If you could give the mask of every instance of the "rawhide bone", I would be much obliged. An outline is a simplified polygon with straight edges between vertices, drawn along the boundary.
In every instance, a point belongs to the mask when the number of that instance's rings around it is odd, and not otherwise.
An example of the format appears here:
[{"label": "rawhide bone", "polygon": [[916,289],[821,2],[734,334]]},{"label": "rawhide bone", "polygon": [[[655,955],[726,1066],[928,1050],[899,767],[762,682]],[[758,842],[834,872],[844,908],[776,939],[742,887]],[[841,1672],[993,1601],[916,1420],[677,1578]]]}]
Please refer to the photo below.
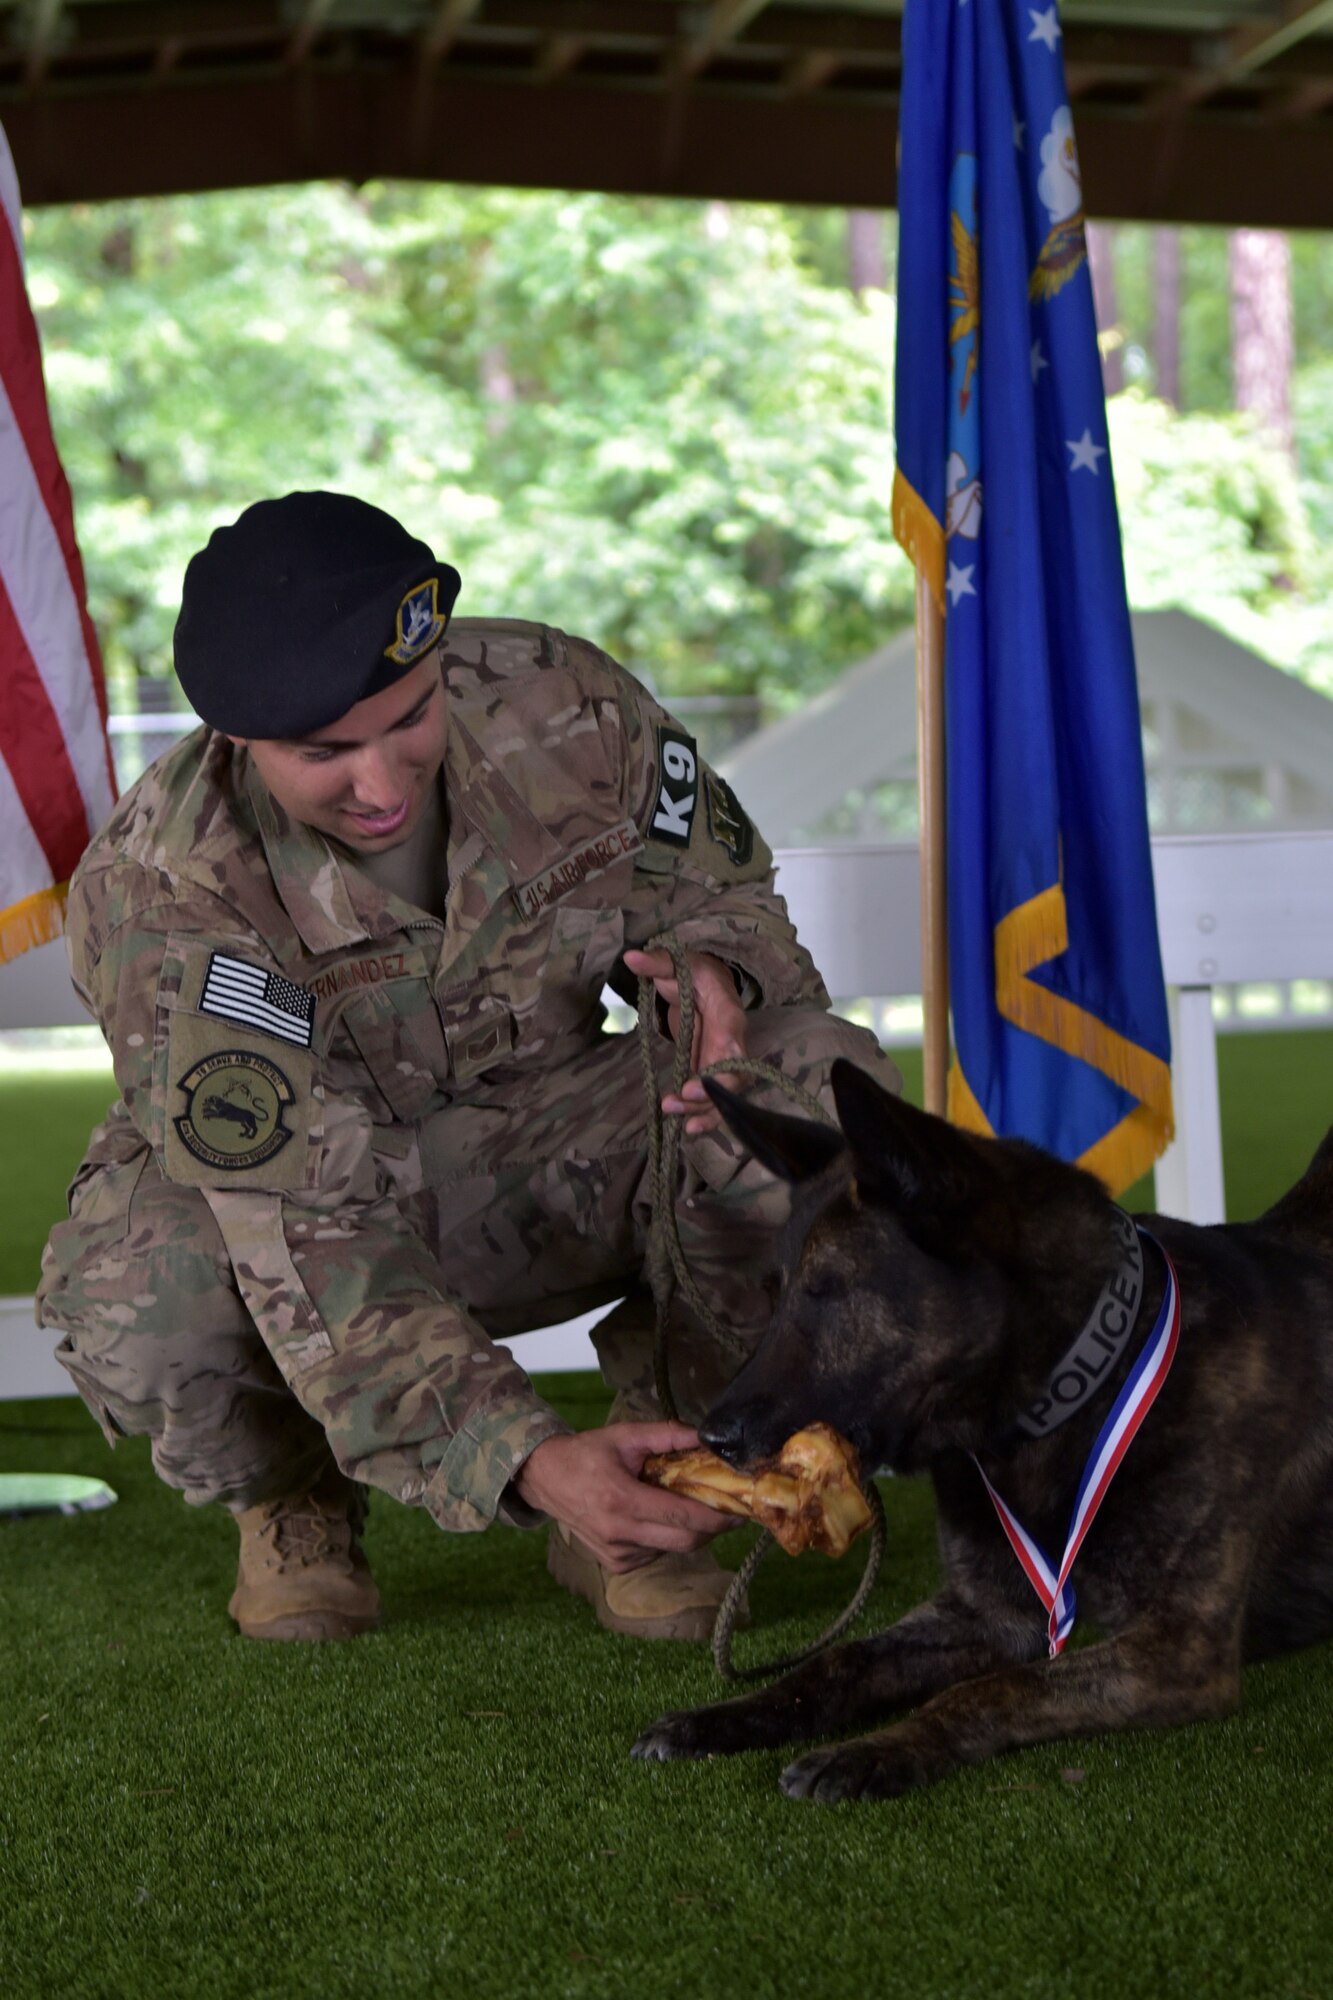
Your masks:
[{"label": "rawhide bone", "polygon": [[702,1446],[650,1456],[643,1462],[642,1477],[650,1483],[685,1495],[717,1510],[750,1518],[767,1528],[788,1554],[797,1555],[812,1547],[835,1557],[845,1554],[853,1539],[870,1524],[872,1516],[862,1489],[857,1451],[832,1427],[820,1421],[791,1435],[776,1456],[761,1462],[750,1471],[739,1471]]}]

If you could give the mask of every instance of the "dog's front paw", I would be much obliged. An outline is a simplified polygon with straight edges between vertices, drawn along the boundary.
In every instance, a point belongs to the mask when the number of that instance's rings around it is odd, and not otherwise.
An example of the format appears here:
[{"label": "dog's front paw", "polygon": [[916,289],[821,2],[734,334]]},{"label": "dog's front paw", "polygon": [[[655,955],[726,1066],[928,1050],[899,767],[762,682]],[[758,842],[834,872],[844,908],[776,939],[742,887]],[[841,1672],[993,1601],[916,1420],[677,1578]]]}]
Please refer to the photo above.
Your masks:
[{"label": "dog's front paw", "polygon": [[848,1798],[892,1798],[928,1782],[928,1775],[917,1759],[875,1739],[861,1739],[811,1752],[788,1766],[780,1776],[781,1789],[788,1797],[810,1799],[820,1803],[831,1803]]},{"label": "dog's front paw", "polygon": [[664,1761],[679,1758],[702,1758],[731,1752],[748,1746],[741,1739],[724,1706],[666,1713],[642,1733],[632,1746],[631,1755],[639,1759]]}]

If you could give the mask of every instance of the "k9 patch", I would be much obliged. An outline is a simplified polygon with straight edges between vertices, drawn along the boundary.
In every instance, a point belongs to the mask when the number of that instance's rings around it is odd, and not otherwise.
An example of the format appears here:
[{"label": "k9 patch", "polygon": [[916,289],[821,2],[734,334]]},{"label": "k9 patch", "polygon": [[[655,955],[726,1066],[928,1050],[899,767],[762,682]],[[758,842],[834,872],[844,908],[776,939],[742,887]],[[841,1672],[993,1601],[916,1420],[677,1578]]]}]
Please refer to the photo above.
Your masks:
[{"label": "k9 patch", "polygon": [[698,798],[699,765],[695,740],[672,726],[659,723],[657,732],[659,795],[649,828],[649,837],[684,848],[689,845]]}]

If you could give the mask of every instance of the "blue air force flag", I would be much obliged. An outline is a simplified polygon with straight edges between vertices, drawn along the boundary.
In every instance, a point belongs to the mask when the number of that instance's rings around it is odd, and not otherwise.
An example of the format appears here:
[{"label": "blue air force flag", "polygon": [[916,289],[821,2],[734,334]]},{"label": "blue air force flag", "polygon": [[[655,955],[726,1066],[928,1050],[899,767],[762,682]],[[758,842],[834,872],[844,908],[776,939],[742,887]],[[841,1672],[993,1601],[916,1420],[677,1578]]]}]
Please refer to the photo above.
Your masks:
[{"label": "blue air force flag", "polygon": [[1122,1188],[1149,1165],[1172,1135],[1169,1034],[1156,925],[1136,682],[1084,231],[1079,165],[1064,81],[1058,8],[1013,0],[908,0],[905,19],[901,136],[895,529],[945,612],[947,859],[953,1048],[949,1116],[970,1129],[1029,1137]]}]

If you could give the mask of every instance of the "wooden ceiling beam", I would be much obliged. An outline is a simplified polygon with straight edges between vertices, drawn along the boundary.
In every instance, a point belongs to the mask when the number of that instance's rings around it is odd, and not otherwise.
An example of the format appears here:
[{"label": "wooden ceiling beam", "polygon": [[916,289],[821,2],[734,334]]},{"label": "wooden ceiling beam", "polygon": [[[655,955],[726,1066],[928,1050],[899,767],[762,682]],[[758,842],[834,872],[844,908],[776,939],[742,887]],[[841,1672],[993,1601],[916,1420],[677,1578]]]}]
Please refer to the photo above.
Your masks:
[{"label": "wooden ceiling beam", "polygon": [[1333,78],[1312,80],[1274,96],[1265,110],[1265,116],[1272,122],[1280,124],[1294,124],[1317,118],[1333,104]]},{"label": "wooden ceiling beam", "polygon": [[534,66],[535,80],[540,84],[549,85],[568,75],[577,65],[588,45],[587,38],[574,34],[550,35],[539,47]]},{"label": "wooden ceiling beam", "polygon": [[479,0],[441,0],[430,24],[423,32],[420,45],[420,55],[426,65],[432,65],[445,58],[461,31],[478,11]]},{"label": "wooden ceiling beam", "polygon": [[284,51],[284,63],[289,67],[296,67],[304,62],[319,35],[334,4],[334,0],[306,0],[304,12]]},{"label": "wooden ceiling beam", "polygon": [[1225,35],[1198,50],[1190,75],[1173,86],[1152,93],[1146,107],[1151,114],[1169,116],[1194,108],[1220,92],[1252,78],[1260,71],[1271,71],[1280,60],[1333,22],[1333,0],[1286,0],[1276,13],[1261,19],[1243,21]]},{"label": "wooden ceiling beam", "polygon": [[[484,185],[581,188],[678,198],[804,202],[851,208],[892,207],[895,192],[892,102],[828,94],[784,97],[775,92],[700,91],[691,95],[687,116],[672,128],[670,99],[639,90],[620,92],[575,73],[546,90],[534,90],[529,76],[460,77],[447,65],[439,70],[416,152],[402,109],[402,66],[342,67],[310,62],[300,72],[303,116],[293,117],[293,75],[272,65],[263,74],[197,75],[146,94],[138,77],[90,90],[6,94],[3,116],[26,200],[37,204],[334,178],[356,181],[409,174]],[[1173,130],[1092,103],[1079,113],[1079,150],[1090,213],[1102,217],[1278,228],[1333,228],[1333,119],[1288,127],[1219,115],[1185,122],[1183,143],[1172,146]]]},{"label": "wooden ceiling beam", "polygon": [[840,51],[827,49],[810,49],[791,59],[785,67],[782,77],[782,92],[788,96],[805,96],[824,88],[843,65],[843,57]]},{"label": "wooden ceiling beam", "polygon": [[769,0],[712,0],[699,33],[688,38],[671,58],[673,72],[677,79],[692,77],[703,70],[722,47],[733,42],[769,4]]},{"label": "wooden ceiling beam", "polygon": [[62,0],[34,0],[25,16],[21,17],[21,31],[26,51],[23,74],[24,91],[33,92],[39,90],[46,77],[53,53],[62,32]]},{"label": "wooden ceiling beam", "polygon": [[1291,48],[1333,23],[1333,0],[1288,0],[1270,20],[1241,23],[1228,37],[1227,81],[1234,81],[1268,64]]},{"label": "wooden ceiling beam", "polygon": [[[585,185],[730,198],[810,200],[876,208],[892,198],[874,176],[874,144],[891,156],[901,41],[900,16],[863,7],[725,0],[432,0],[396,24],[391,7],[336,10],[325,0],[70,0],[29,0],[20,17],[29,39],[0,45],[0,118],[20,132],[25,103],[41,113],[53,163],[63,145],[88,187],[36,199],[76,198],[137,177],[142,193],[170,186],[252,184],[267,177],[246,149],[247,108],[300,72],[303,92],[324,103],[332,71],[344,77],[352,102],[373,102],[405,135],[397,171],[445,172],[447,117],[467,124],[487,169],[447,157],[451,177]],[[1093,209],[1189,220],[1275,216],[1293,226],[1333,226],[1333,165],[1319,148],[1333,133],[1332,0],[1270,0],[1269,11],[1205,53],[1191,36],[1155,27],[1069,23],[1064,47]],[[322,171],[357,179],[361,154],[379,160],[380,139],[343,143],[312,109],[300,178]],[[192,111],[220,91],[236,107],[237,133],[217,159],[182,165]],[[541,172],[525,131],[478,134],[471,104],[501,104],[519,126],[538,97],[544,106]],[[123,122],[128,165],[92,160],[82,133],[105,99]],[[615,148],[634,148],[641,127],[656,134],[649,167],[622,166]],[[864,161],[838,161],[836,133],[864,133]],[[1222,182],[1215,191],[1180,161],[1191,156],[1211,161]],[[1310,172],[1318,161],[1323,183],[1280,189],[1275,176]],[[753,155],[737,163],[721,131],[747,132]],[[1103,199],[1092,175],[1098,146],[1114,168]],[[180,129],[177,150],[153,157],[157,131]],[[1241,108],[1207,103],[1228,76]],[[1245,134],[1263,134],[1276,157],[1271,167]],[[607,127],[567,138],[562,120]],[[322,61],[336,21],[341,62]],[[466,44],[467,68],[445,59],[460,40]],[[71,176],[52,164],[50,186],[73,187]]]},{"label": "wooden ceiling beam", "polygon": [[1066,64],[1066,87],[1070,103],[1076,102],[1090,91],[1097,88],[1109,79],[1109,72],[1095,65],[1083,64]]},{"label": "wooden ceiling beam", "polygon": [[187,45],[186,37],[179,35],[168,35],[158,45],[153,62],[153,75],[155,80],[165,80],[178,65]]},{"label": "wooden ceiling beam", "polygon": [[233,48],[243,48],[252,61],[254,50],[268,47],[275,58],[288,43],[292,30],[279,13],[278,0],[192,0],[188,9],[169,0],[99,0],[99,4],[77,6],[74,0],[65,0],[46,42],[40,86],[48,89],[61,85],[68,70],[82,86],[100,87],[99,65],[115,65],[118,74],[111,87],[118,83],[126,61],[141,60],[145,76],[166,77],[176,67],[185,48],[197,46],[222,54]]},{"label": "wooden ceiling beam", "polygon": [[[650,61],[656,52],[666,73],[687,82],[724,49],[737,49],[772,68],[772,86],[786,93],[808,94],[844,66],[898,62],[902,45],[899,16],[848,8],[775,5],[772,0],[714,0],[707,10],[656,0],[437,0],[424,27],[397,30],[428,68],[443,60],[466,31],[481,51],[489,31],[508,49],[528,45],[539,62],[538,51],[575,35],[590,49],[638,50]],[[140,53],[150,69],[163,42],[184,40],[195,57],[250,47],[259,61],[266,46],[295,63],[306,59],[321,26],[335,18],[330,0],[315,0],[294,31],[279,0],[192,0],[188,10],[170,0],[65,0],[60,19],[77,27],[71,66],[79,81],[90,80],[98,63]],[[1133,26],[1114,29],[1074,22],[1065,28],[1065,62],[1076,92],[1107,82],[1159,88],[1161,101],[1176,102],[1186,81],[1200,76],[1198,43],[1180,32]],[[1272,40],[1263,65],[1274,83],[1297,83],[1333,61],[1333,45],[1307,36],[1293,44],[1289,33],[1280,50]],[[44,74],[61,75],[61,37],[52,42]],[[1210,93],[1220,79],[1215,64],[1194,87],[1200,96]],[[346,28],[348,39],[375,24],[368,16]],[[381,52],[392,18],[375,34]]]},{"label": "wooden ceiling beam", "polygon": [[1196,40],[1180,32],[1132,28],[1113,31],[1100,27],[1086,27],[1071,23],[1064,28],[1062,43],[1066,72],[1094,72],[1101,77],[1119,81],[1148,83],[1179,81],[1188,76],[1198,57]]},{"label": "wooden ceiling beam", "polygon": [[781,7],[769,5],[735,30],[731,40],[757,52],[783,53],[795,58],[807,52],[836,51],[848,58],[899,55],[901,48],[901,20],[899,16],[837,8]]}]

